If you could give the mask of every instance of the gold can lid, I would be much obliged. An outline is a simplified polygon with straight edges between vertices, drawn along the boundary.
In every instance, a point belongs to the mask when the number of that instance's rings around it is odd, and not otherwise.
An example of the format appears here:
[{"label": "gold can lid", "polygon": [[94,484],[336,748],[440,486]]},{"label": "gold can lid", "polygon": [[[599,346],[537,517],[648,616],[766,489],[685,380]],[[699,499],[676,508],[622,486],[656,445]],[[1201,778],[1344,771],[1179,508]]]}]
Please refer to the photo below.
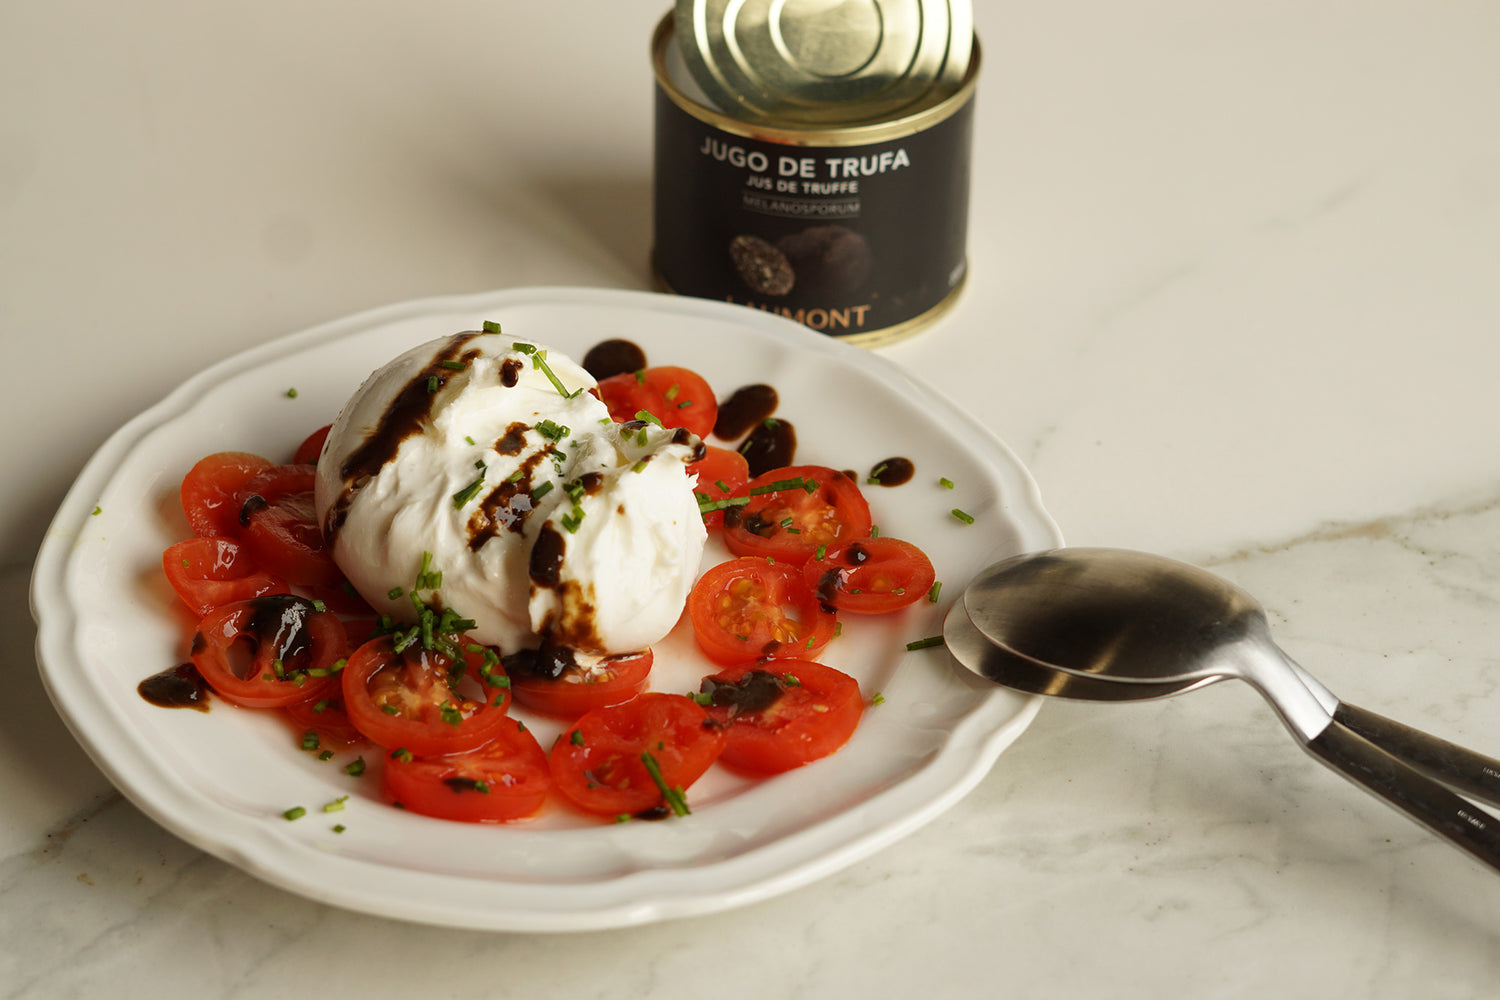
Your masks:
[{"label": "gold can lid", "polygon": [[973,17],[969,0],[677,0],[675,11],[677,41],[688,70],[706,96],[724,112],[742,120],[769,125],[855,125],[898,116],[959,89],[965,79],[972,53]]}]

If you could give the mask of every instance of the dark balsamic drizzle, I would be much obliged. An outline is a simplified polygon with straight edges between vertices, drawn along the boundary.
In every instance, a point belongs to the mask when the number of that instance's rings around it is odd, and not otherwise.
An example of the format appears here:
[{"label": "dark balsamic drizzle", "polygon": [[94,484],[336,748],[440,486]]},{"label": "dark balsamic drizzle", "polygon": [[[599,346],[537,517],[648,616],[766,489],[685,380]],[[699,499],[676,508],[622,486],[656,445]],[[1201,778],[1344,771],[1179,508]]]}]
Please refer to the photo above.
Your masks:
[{"label": "dark balsamic drizzle", "polygon": [[753,668],[735,682],[720,681],[711,676],[703,678],[699,692],[709,695],[713,706],[729,708],[729,718],[741,715],[763,712],[778,701],[786,689],[781,679],[769,672]]},{"label": "dark balsamic drizzle", "polygon": [[893,487],[905,484],[913,478],[915,471],[914,463],[909,459],[902,457],[892,457],[876,464],[867,478],[867,482],[887,487]]},{"label": "dark balsamic drizzle", "polygon": [[617,338],[601,341],[586,353],[581,363],[583,368],[598,381],[620,374],[635,372],[646,367],[647,359],[644,350],[631,341]]},{"label": "dark balsamic drizzle", "polygon": [[763,384],[752,384],[737,389],[726,399],[720,402],[714,430],[714,435],[724,440],[736,440],[772,415],[779,404],[778,392],[771,386]]},{"label": "dark balsamic drizzle", "polygon": [[561,582],[561,572],[566,550],[566,541],[551,523],[544,525],[532,549],[529,564],[529,576],[536,585],[547,588],[557,588]]},{"label": "dark balsamic drizzle", "polygon": [[761,421],[737,449],[747,462],[750,476],[755,477],[771,470],[792,464],[796,450],[796,434],[793,425],[785,420],[772,418]]},{"label": "dark balsamic drizzle", "polygon": [[137,689],[142,698],[154,705],[166,708],[187,708],[207,712],[210,706],[208,685],[194,664],[189,661],[162,671],[140,682]]},{"label": "dark balsamic drizzle", "polygon": [[339,471],[344,486],[340,496],[328,509],[323,527],[325,538],[330,546],[346,518],[348,509],[356,493],[380,472],[384,465],[392,459],[402,441],[421,432],[430,415],[435,396],[428,386],[433,377],[441,384],[452,374],[443,362],[468,361],[477,356],[473,349],[466,353],[464,349],[475,338],[485,335],[479,331],[457,334],[394,397],[371,435],[345,459]]}]

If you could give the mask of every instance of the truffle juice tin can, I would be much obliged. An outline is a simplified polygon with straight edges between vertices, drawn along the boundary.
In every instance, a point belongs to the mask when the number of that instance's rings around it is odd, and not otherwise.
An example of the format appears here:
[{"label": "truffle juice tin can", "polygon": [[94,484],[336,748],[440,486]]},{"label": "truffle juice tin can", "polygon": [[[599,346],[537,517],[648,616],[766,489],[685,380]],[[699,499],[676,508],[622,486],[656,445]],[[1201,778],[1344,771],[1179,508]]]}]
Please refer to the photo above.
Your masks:
[{"label": "truffle juice tin can", "polygon": [[670,14],[658,26],[652,45],[656,81],[655,110],[653,268],[660,283],[671,292],[747,305],[785,316],[824,333],[868,346],[895,340],[923,327],[951,305],[965,281],[973,103],[979,64],[977,43],[968,51],[962,76],[947,86],[934,85],[894,112],[860,119],[854,105],[845,124],[816,119],[801,108],[783,115],[726,111],[695,81],[674,38],[677,28]]}]

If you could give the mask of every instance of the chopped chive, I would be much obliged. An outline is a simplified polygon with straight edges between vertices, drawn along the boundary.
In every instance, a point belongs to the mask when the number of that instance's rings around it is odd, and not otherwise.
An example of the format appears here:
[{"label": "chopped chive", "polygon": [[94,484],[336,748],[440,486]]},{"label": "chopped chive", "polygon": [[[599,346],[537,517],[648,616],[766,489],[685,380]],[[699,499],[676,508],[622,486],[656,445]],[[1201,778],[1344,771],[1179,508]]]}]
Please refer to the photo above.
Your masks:
[{"label": "chopped chive", "polygon": [[473,438],[472,436],[466,435],[465,438],[466,443],[471,446],[477,446],[477,442]]},{"label": "chopped chive", "polygon": [[430,395],[435,393],[442,387],[442,381],[435,375],[430,375],[426,381],[426,390]]},{"label": "chopped chive", "polygon": [[633,377],[638,384],[644,384],[646,380],[644,369],[638,369],[632,373]]},{"label": "chopped chive", "polygon": [[661,792],[665,803],[678,816],[684,816],[689,815],[691,811],[688,806],[685,795],[682,789],[669,787],[665,781],[657,761],[649,752],[642,752],[641,759],[653,781]]},{"label": "chopped chive", "polygon": [[501,333],[501,327],[499,323],[487,320],[483,322],[482,328],[483,332],[490,333]]},{"label": "chopped chive", "polygon": [[936,635],[913,641],[906,644],[907,651],[914,651],[943,645],[944,641],[942,635]]},{"label": "chopped chive", "polygon": [[872,696],[871,703],[873,705],[879,705],[884,704],[886,700],[881,692],[877,692]]},{"label": "chopped chive", "polygon": [[955,488],[953,481],[945,477],[938,479],[938,485],[942,488],[951,490]]},{"label": "chopped chive", "polygon": [[298,397],[298,391],[295,387],[287,388],[285,395],[288,398],[294,399]]},{"label": "chopped chive", "polygon": [[814,557],[817,560],[823,560],[826,556],[827,552],[827,548],[826,544],[819,544],[816,550]]},{"label": "chopped chive", "polygon": [[575,729],[571,734],[569,740],[570,744],[576,746],[583,746],[585,742],[582,732],[579,729]]},{"label": "chopped chive", "polygon": [[303,735],[301,741],[301,747],[303,750],[310,751],[319,749],[320,745],[318,734],[313,730],[307,730]]},{"label": "chopped chive", "polygon": [[91,512],[91,516],[99,516],[102,512],[102,506],[96,505]]},{"label": "chopped chive", "polygon": [[323,812],[329,813],[341,811],[345,808],[345,803],[350,796],[344,795],[325,804],[322,808]]},{"label": "chopped chive", "polygon": [[644,421],[659,427],[663,427],[662,421],[649,411],[644,409],[636,411],[635,419]]},{"label": "chopped chive", "polygon": [[942,587],[942,581],[935,581],[927,595],[927,599],[929,603],[937,604]]},{"label": "chopped chive", "polygon": [[477,496],[484,486],[484,477],[482,475],[452,495],[453,506],[457,509],[462,508]]},{"label": "chopped chive", "polygon": [[390,589],[387,593],[388,599],[395,600],[400,598],[405,593],[402,587],[397,586]]},{"label": "chopped chive", "polygon": [[336,824],[331,828],[334,833],[339,834],[345,833],[346,827],[342,824]]},{"label": "chopped chive", "polygon": [[950,513],[955,518],[965,524],[971,525],[975,522],[975,518],[966,512],[958,508],[954,508]]},{"label": "chopped chive", "polygon": [[442,368],[460,371],[467,369],[467,364],[461,360],[449,359],[445,359],[439,362]]},{"label": "chopped chive", "polygon": [[285,820],[292,821],[296,820],[306,815],[306,809],[301,806],[296,806],[285,810],[282,814]]},{"label": "chopped chive", "polygon": [[730,487],[721,479],[717,479],[714,484],[722,493],[730,493]]},{"label": "chopped chive", "polygon": [[385,704],[380,707],[380,711],[385,714],[394,716],[399,714],[399,710],[395,705]]},{"label": "chopped chive", "polygon": [[364,774],[367,764],[362,756],[346,765],[343,770],[346,774],[352,777],[357,777]]},{"label": "chopped chive", "polygon": [[398,760],[404,762],[410,762],[413,758],[413,754],[405,748],[399,748],[392,751],[389,756],[391,760]]},{"label": "chopped chive", "polygon": [[332,759],[334,755],[334,752],[330,750],[323,750],[318,755],[318,760],[325,761]]}]

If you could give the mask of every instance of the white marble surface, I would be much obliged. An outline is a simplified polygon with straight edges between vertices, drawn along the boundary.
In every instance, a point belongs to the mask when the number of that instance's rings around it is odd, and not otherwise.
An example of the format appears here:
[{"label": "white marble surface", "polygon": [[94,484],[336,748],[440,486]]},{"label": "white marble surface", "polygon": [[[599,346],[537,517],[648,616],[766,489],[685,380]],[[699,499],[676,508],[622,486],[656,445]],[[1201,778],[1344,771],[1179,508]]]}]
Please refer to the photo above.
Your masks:
[{"label": "white marble surface", "polygon": [[[926,828],[836,876],[768,902],[698,920],[576,936],[493,935],[411,926],[324,908],[269,887],[175,840],[122,800],[71,740],[40,689],[24,595],[45,523],[79,467],[114,428],[205,365],[266,337],[402,298],[533,284],[648,287],[650,102],[647,38],[665,4],[612,0],[575,19],[541,3],[365,0],[296,5],[13,0],[0,8],[0,342],[7,371],[0,499],[0,670],[0,998],[203,996],[933,997],[1485,997],[1500,977],[1500,880],[1304,756],[1250,690],[1225,684],[1177,701],[1120,707],[1050,704],[973,794]],[[1027,461],[1070,542],[1149,548],[1215,568],[1263,597],[1287,650],[1350,700],[1500,755],[1500,408],[1493,391],[1500,346],[1500,5],[1475,2],[980,3],[975,14],[987,56],[978,109],[970,288],[942,324],[886,352],[966,403]]]}]

